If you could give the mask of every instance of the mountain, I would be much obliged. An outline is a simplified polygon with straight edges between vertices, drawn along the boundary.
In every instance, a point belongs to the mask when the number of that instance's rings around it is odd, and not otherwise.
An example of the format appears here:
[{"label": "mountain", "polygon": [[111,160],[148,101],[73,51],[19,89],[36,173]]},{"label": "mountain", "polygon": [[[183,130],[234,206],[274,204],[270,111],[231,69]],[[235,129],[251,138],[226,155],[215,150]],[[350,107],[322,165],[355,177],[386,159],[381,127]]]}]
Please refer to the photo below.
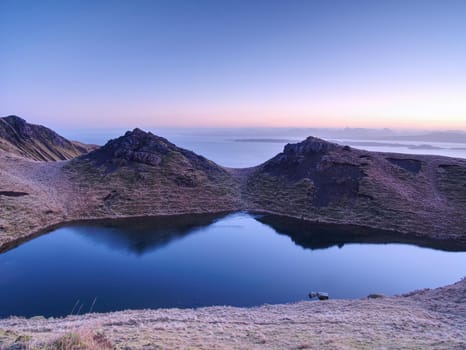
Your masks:
[{"label": "mountain", "polygon": [[0,150],[15,154],[22,157],[40,161],[53,161],[70,159],[86,153],[90,150],[96,147],[92,145],[87,145],[77,142],[73,142],[66,139],[50,129],[43,126],[26,123],[25,119],[15,116],[0,117]]},{"label": "mountain", "polygon": [[[437,156],[369,152],[311,137],[299,143],[287,144],[281,153],[261,165],[245,169],[233,169],[225,168],[191,151],[178,147],[166,139],[139,129],[134,129],[98,148],[74,158],[60,162],[32,162],[26,158],[8,156],[7,152],[0,152],[0,251],[37,232],[66,222],[93,219],[230,212],[242,210],[299,219],[310,228],[310,236],[316,223],[344,225],[366,232],[370,229],[381,231],[379,237],[393,235],[393,241],[405,241],[422,240],[424,245],[434,246],[438,241],[450,249],[457,247],[466,248],[466,160]],[[331,229],[312,239],[293,234],[297,242],[308,242],[326,245],[326,233],[335,235]],[[344,229],[340,235],[341,242],[352,241],[345,238]]]},{"label": "mountain", "polygon": [[282,153],[250,171],[243,193],[245,204],[250,211],[267,212],[309,221],[363,226],[420,236],[424,235],[456,237],[466,243],[466,160],[443,157],[370,152],[336,144],[312,137],[299,143],[286,145]]},{"label": "mountain", "polygon": [[116,139],[111,140],[101,147],[81,157],[80,160],[88,160],[99,166],[103,166],[114,169],[118,167],[142,164],[152,166],[174,165],[178,162],[187,167],[192,171],[197,170],[203,171],[213,176],[216,174],[224,174],[225,170],[213,162],[191,151],[180,148],[175,145],[164,138],[155,135],[150,132],[146,132],[137,128],[132,131],[128,131],[122,136]]},{"label": "mountain", "polygon": [[239,209],[238,182],[229,171],[209,160],[188,150],[180,148],[163,138],[139,129],[127,132],[122,136],[87,154],[74,159],[65,167],[68,177],[75,183],[86,185],[86,190],[81,190],[86,199],[86,206],[83,215],[121,216],[196,213],[228,211]]}]

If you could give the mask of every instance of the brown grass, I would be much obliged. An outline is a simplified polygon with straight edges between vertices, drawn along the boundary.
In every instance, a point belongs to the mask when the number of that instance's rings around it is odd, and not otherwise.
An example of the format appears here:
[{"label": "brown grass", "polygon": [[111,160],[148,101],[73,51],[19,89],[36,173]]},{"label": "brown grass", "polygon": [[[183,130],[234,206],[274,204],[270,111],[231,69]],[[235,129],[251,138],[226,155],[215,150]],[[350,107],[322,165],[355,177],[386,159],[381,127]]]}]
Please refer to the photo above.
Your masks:
[{"label": "brown grass", "polygon": [[75,330],[63,333],[48,340],[40,339],[36,339],[28,335],[12,336],[10,341],[0,341],[0,350],[103,350],[112,349],[115,347],[102,331],[96,331],[92,328],[88,327],[80,327]]}]

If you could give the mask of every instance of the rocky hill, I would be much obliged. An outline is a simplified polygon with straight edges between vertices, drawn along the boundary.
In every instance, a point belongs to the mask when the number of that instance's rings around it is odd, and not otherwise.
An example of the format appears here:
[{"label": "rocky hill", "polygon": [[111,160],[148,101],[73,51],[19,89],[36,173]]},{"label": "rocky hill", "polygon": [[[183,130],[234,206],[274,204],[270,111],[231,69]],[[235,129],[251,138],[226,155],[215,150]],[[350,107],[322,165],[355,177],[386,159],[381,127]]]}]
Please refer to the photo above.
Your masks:
[{"label": "rocky hill", "polygon": [[[421,245],[434,246],[439,242],[448,250],[466,249],[466,160],[444,157],[370,152],[339,145],[311,137],[299,143],[287,145],[281,153],[259,166],[246,169],[226,169],[199,155],[178,147],[165,139],[139,129],[135,129],[95,150],[66,161],[58,162],[34,161],[39,154],[48,160],[72,155],[69,153],[53,153],[57,148],[47,149],[49,153],[39,153],[38,141],[16,148],[15,155],[22,152],[30,156],[17,157],[0,150],[0,249],[5,249],[36,232],[64,222],[78,220],[197,213],[215,213],[242,210],[273,214],[303,220],[303,224],[315,229],[315,223],[343,225],[361,230],[368,242],[376,237],[367,228],[384,232],[377,237],[394,236],[386,241],[407,242],[419,241]],[[61,149],[71,149],[68,142],[47,128],[31,126],[15,117],[2,118],[2,123],[17,124],[15,129],[35,140],[43,138],[56,145],[62,144]],[[325,236],[313,241],[292,233],[298,241],[311,246],[328,245]],[[0,136],[1,142],[10,144],[14,133],[10,131],[7,136]],[[351,237],[340,237],[342,243],[352,241]],[[333,227],[330,234],[338,236]]]},{"label": "rocky hill", "polygon": [[23,238],[43,229],[63,222],[90,219],[197,213],[229,212],[241,209],[239,182],[230,172],[205,158],[194,153],[176,146],[165,139],[139,129],[135,129],[97,149],[89,153],[65,162],[33,162],[24,158],[12,157],[6,152],[0,152],[0,244],[5,250]]},{"label": "rocky hill", "polygon": [[123,136],[110,141],[102,147],[90,153],[72,160],[65,168],[66,175],[75,186],[80,196],[86,198],[84,207],[80,209],[80,216],[91,217],[161,215],[187,213],[204,213],[236,210],[240,209],[239,184],[228,171],[211,161],[190,151],[178,147],[165,139],[139,129],[134,129]]},{"label": "rocky hill", "polygon": [[15,116],[0,117],[0,150],[15,154],[26,158],[41,161],[49,161],[64,160],[73,158],[88,152],[96,147],[93,145],[87,145],[77,142],[73,142],[66,139],[50,129],[43,126],[26,123],[25,119]]},{"label": "rocky hill", "polygon": [[288,144],[280,154],[251,171],[243,191],[245,205],[249,210],[264,211],[311,221],[355,225],[411,234],[415,236],[450,237],[466,242],[466,160],[435,156],[409,155],[370,152],[339,145],[309,136],[305,141],[295,144]]}]

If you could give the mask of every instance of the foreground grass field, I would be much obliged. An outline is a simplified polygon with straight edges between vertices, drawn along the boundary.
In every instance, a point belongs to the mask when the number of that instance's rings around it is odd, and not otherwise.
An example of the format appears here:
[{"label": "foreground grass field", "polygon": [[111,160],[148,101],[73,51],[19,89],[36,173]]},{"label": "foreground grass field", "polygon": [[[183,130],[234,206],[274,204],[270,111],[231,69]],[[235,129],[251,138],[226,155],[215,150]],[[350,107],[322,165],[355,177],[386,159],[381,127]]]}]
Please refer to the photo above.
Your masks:
[{"label": "foreground grass field", "polygon": [[459,349],[466,348],[466,278],[455,284],[437,289],[416,291],[403,296],[370,298],[358,300],[335,300],[278,305],[266,305],[254,308],[214,307],[189,309],[132,310],[102,314],[90,314],[47,319],[38,317],[28,319],[15,317],[0,320],[0,346],[1,350],[26,349],[48,349],[52,350],[87,349],[252,349]]}]

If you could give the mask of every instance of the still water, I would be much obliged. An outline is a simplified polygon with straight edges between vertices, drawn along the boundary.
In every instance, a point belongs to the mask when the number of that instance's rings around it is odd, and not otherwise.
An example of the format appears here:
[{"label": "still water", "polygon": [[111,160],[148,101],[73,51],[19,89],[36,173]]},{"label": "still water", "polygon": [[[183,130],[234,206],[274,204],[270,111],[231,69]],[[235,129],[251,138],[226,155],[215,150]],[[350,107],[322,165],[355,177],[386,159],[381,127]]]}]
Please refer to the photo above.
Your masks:
[{"label": "still water", "polygon": [[57,316],[95,311],[100,312],[133,308],[190,307],[213,305],[253,306],[268,303],[281,303],[305,300],[310,291],[328,292],[331,298],[361,298],[371,293],[398,294],[421,288],[442,286],[456,281],[465,275],[466,252],[449,251],[449,246],[436,247],[430,242],[408,242],[401,236],[367,233],[330,226],[304,226],[275,217],[244,213],[219,216],[205,215],[95,222],[63,227],[25,243],[0,255],[0,317],[11,315],[32,316],[36,315]]}]

